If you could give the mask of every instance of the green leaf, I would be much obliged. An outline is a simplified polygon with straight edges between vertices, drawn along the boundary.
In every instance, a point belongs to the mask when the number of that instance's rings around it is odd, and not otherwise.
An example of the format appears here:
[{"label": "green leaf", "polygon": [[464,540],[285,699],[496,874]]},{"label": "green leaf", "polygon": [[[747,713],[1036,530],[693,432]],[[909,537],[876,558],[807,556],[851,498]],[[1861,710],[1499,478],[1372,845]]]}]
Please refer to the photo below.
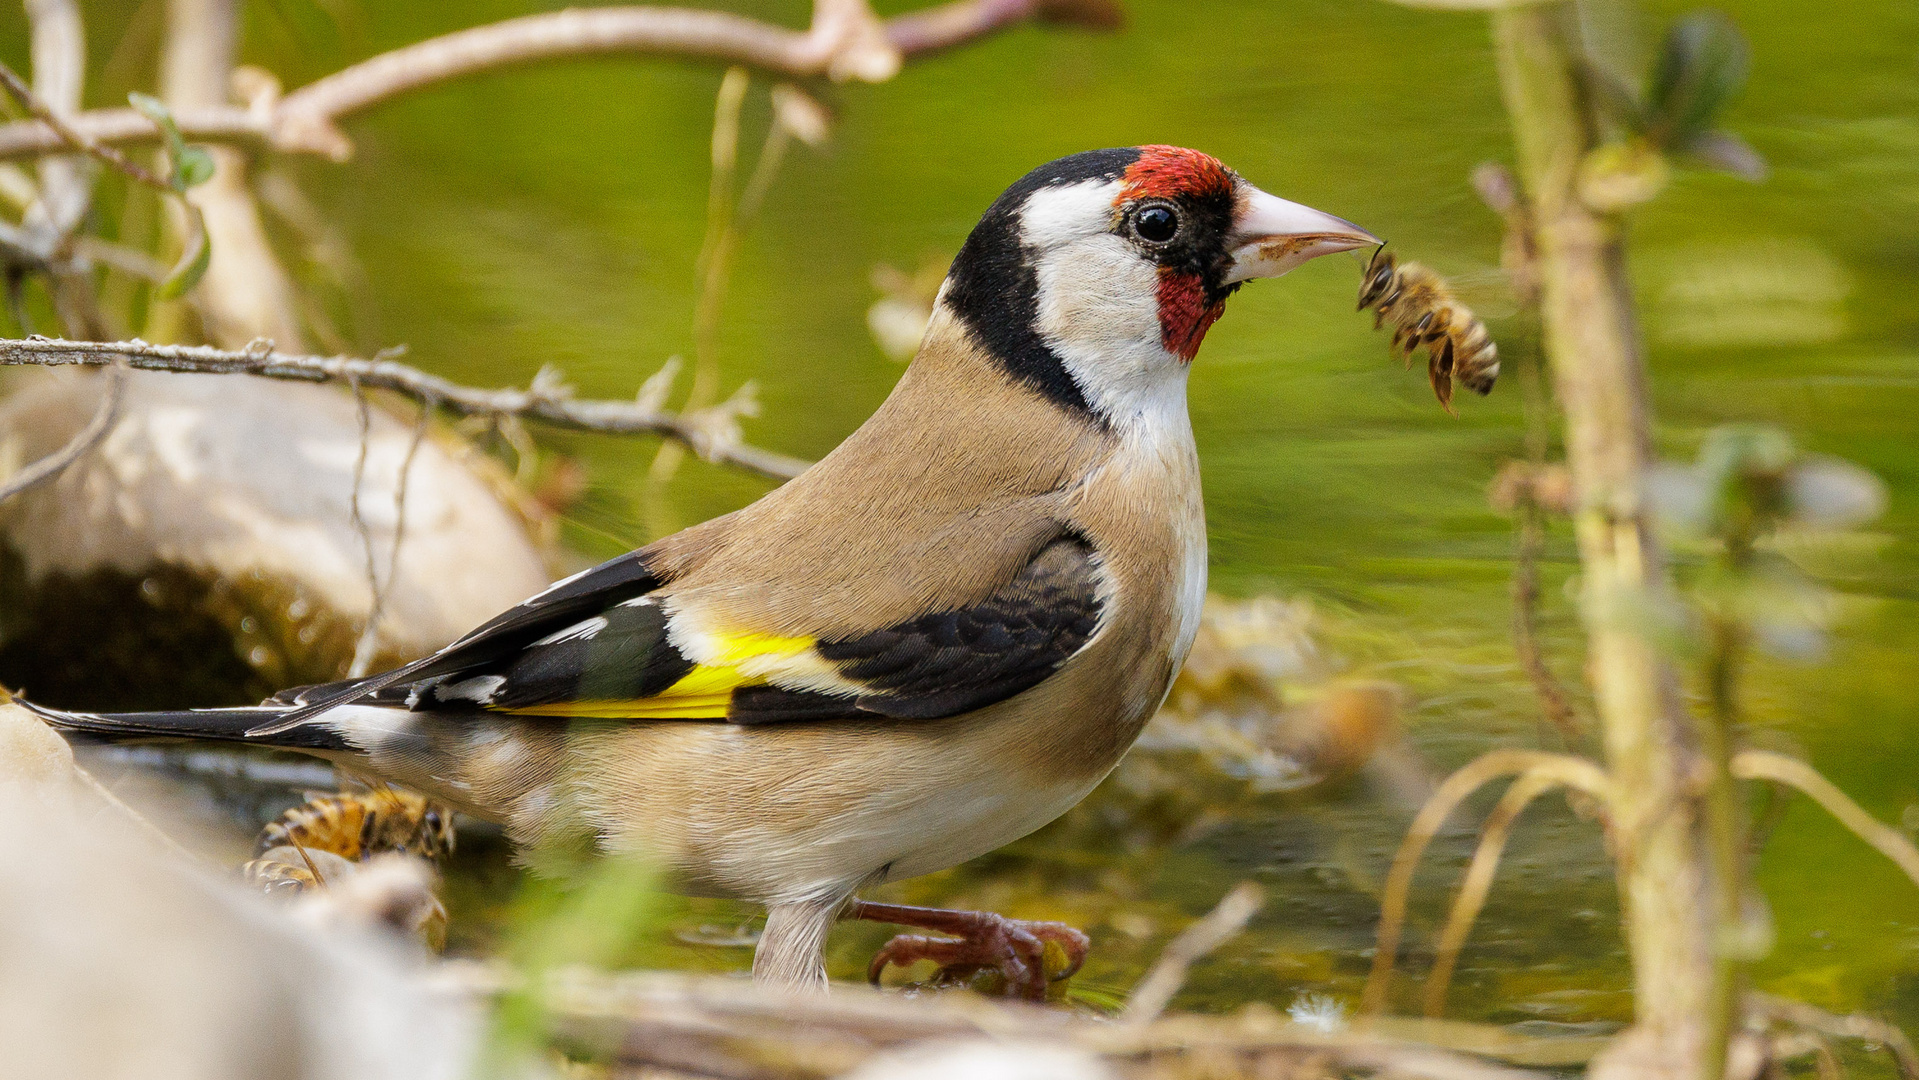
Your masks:
[{"label": "green leaf", "polygon": [[168,107],[157,98],[138,92],[131,92],[128,96],[129,104],[159,128],[165,137],[170,156],[177,161],[185,149],[184,139]]},{"label": "green leaf", "polygon": [[188,204],[187,209],[192,228],[180,260],[159,286],[157,292],[158,298],[164,300],[177,299],[195,286],[204,275],[210,263],[211,249],[202,215],[198,209]]},{"label": "green leaf", "polygon": [[1764,158],[1740,137],[1724,130],[1712,130],[1698,137],[1684,147],[1685,155],[1713,170],[1730,174],[1755,183],[1763,181],[1767,176],[1768,168]]},{"label": "green leaf", "polygon": [[[168,181],[175,191],[181,192],[211,176],[213,164],[209,155],[203,150],[188,147],[174,117],[165,103],[149,95],[133,92],[128,95],[130,105],[158,127],[165,138],[168,160],[171,167]],[[203,160],[189,165],[196,155]],[[188,169],[192,169],[197,179],[191,179]]]},{"label": "green leaf", "polygon": [[1614,74],[1595,63],[1589,61],[1580,64],[1578,72],[1596,111],[1607,129],[1607,134],[1611,136],[1640,134],[1644,131],[1647,121],[1644,108],[1637,99],[1634,90]]},{"label": "green leaf", "polygon": [[211,155],[205,148],[197,146],[187,146],[175,162],[174,177],[181,188],[191,188],[207,181],[214,175],[215,164]]},{"label": "green leaf", "polygon": [[1697,11],[1681,17],[1669,31],[1653,73],[1647,97],[1647,136],[1663,148],[1683,148],[1713,129],[1718,112],[1742,89],[1749,71],[1750,51],[1742,34],[1727,16],[1715,11]]}]

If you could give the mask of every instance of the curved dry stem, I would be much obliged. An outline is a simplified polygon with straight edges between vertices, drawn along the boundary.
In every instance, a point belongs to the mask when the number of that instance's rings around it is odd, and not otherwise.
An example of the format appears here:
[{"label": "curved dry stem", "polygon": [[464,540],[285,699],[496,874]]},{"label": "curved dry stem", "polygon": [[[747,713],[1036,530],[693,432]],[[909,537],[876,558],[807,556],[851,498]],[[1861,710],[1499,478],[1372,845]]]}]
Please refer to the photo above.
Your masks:
[{"label": "curved dry stem", "polygon": [[1830,781],[1805,762],[1785,754],[1756,750],[1743,750],[1731,757],[1730,768],[1733,777],[1744,780],[1765,780],[1792,787],[1815,801],[1845,827],[1896,864],[1915,884],[1919,886],[1919,850],[1900,832],[1873,817]]},{"label": "curved dry stem", "polygon": [[1384,1013],[1388,987],[1406,915],[1411,883],[1420,858],[1447,818],[1463,800],[1485,784],[1506,775],[1538,775],[1592,796],[1603,804],[1611,801],[1611,783],[1604,769],[1588,759],[1542,751],[1507,749],[1487,753],[1450,775],[1416,815],[1395,856],[1384,887],[1375,956],[1359,1010],[1361,1016]]},{"label": "curved dry stem", "polygon": [[126,373],[124,368],[114,367],[109,376],[109,384],[94,415],[85,427],[71,438],[61,449],[26,466],[0,484],[0,502],[55,477],[94,448],[111,429],[117,419],[124,392]]},{"label": "curved dry stem", "polygon": [[1519,816],[1535,798],[1558,786],[1557,779],[1535,774],[1527,774],[1512,783],[1483,824],[1481,839],[1470,863],[1439,940],[1434,964],[1426,984],[1423,1011],[1428,1018],[1442,1017],[1451,978],[1461,951],[1487,898],[1512,827]]},{"label": "curved dry stem", "polygon": [[1884,1046],[1893,1058],[1902,1080],[1919,1080],[1919,1051],[1900,1028],[1882,1020],[1861,1014],[1834,1014],[1801,1001],[1755,992],[1745,994],[1745,1005],[1748,1010],[1768,1020],[1831,1036],[1855,1039]]}]

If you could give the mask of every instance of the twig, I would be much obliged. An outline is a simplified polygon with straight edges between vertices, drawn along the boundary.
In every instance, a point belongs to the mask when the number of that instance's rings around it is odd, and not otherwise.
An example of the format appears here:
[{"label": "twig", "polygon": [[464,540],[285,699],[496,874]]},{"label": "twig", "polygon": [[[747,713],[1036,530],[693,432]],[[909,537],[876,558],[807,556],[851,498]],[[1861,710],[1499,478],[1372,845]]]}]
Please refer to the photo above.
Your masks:
[{"label": "twig", "polygon": [[1146,1025],[1158,1018],[1184,982],[1190,965],[1240,932],[1264,904],[1264,890],[1254,882],[1246,881],[1236,886],[1205,916],[1184,930],[1169,943],[1151,968],[1129,995],[1120,1019],[1127,1025]]},{"label": "twig", "polygon": [[308,382],[343,382],[354,378],[368,388],[389,390],[422,402],[430,400],[456,414],[494,418],[525,418],[568,429],[615,434],[652,434],[684,443],[707,460],[740,467],[774,479],[789,479],[807,468],[807,461],[715,436],[715,428],[699,412],[670,412],[638,402],[575,399],[557,380],[536,381],[530,388],[481,389],[464,386],[389,359],[279,354],[264,340],[245,350],[225,350],[208,346],[156,345],[141,341],[91,342],[30,338],[0,340],[0,366],[108,365],[121,358],[130,368],[190,373],[241,374]]},{"label": "twig", "polygon": [[1749,992],[1745,997],[1747,1010],[1767,1018],[1825,1034],[1883,1045],[1893,1057],[1903,1080],[1919,1080],[1919,1052],[1901,1029],[1887,1022],[1860,1014],[1836,1015],[1806,1003],[1756,992]]},{"label": "twig", "polygon": [[397,581],[407,522],[406,511],[411,471],[430,424],[435,403],[430,399],[421,403],[413,432],[401,464],[394,495],[395,521],[386,574],[383,582],[376,573],[371,535],[359,510],[359,497],[370,436],[370,419],[364,395],[359,393],[362,444],[356,466],[351,510],[356,528],[360,530],[367,557],[367,573],[371,596],[369,612],[347,672],[347,678],[363,678],[371,669],[378,640],[378,626]]},{"label": "twig", "polygon": [[1426,984],[1423,1012],[1426,1016],[1437,1019],[1443,1015],[1450,982],[1460,954],[1489,893],[1513,825],[1534,799],[1557,786],[1556,780],[1540,775],[1526,775],[1512,783],[1482,825],[1481,837],[1439,939],[1434,963]]},{"label": "twig", "polygon": [[[50,129],[57,141],[55,146],[46,148],[70,147],[86,153],[139,183],[163,192],[171,193],[175,190],[167,181],[129,159],[111,146],[102,143],[59,116],[33,92],[26,82],[8,66],[0,62],[0,86],[24,108]],[[159,128],[144,117],[138,117],[156,140],[162,134]]]},{"label": "twig", "polygon": [[1898,830],[1882,823],[1873,817],[1830,781],[1805,762],[1785,754],[1749,749],[1734,754],[1729,765],[1732,776],[1744,780],[1766,780],[1792,787],[1814,800],[1845,827],[1896,864],[1915,884],[1919,884],[1919,850]]},{"label": "twig", "polygon": [[[733,63],[792,77],[891,77],[874,53],[887,50],[904,59],[965,44],[1029,19],[1101,29],[1117,25],[1118,7],[1105,0],[959,0],[942,6],[873,23],[862,33],[849,33],[845,20],[817,20],[812,30],[799,31],[724,12],[682,8],[633,6],[569,9],[512,19],[432,38],[363,61],[292,92],[265,108],[229,106],[175,108],[174,117],[184,136],[195,141],[251,143],[284,152],[318,154],[339,161],[350,157],[354,147],[336,125],[347,117],[407,93],[456,78],[538,61],[611,54],[678,55]],[[99,146],[157,141],[154,126],[132,109],[104,109],[77,114],[68,121],[72,130]],[[0,159],[35,156],[61,149],[65,140],[43,119],[0,125]]]},{"label": "twig", "polygon": [[1124,24],[1123,8],[1114,0],[963,0],[896,16],[885,23],[887,38],[904,56],[918,56],[962,45],[1023,20],[1074,26],[1091,30],[1116,30]]},{"label": "twig", "polygon": [[[362,492],[371,442],[371,409],[364,388],[357,378],[349,377],[348,387],[355,400],[358,431],[358,445],[352,475],[349,502],[349,520],[362,543],[365,575],[369,592],[369,608],[365,623],[357,640],[346,677],[350,679],[362,678],[370,669],[373,650],[377,646],[379,617],[382,597],[374,541],[362,508]],[[397,544],[393,555],[397,562]]]},{"label": "twig", "polygon": [[107,389],[93,417],[61,449],[26,466],[0,484],[0,502],[51,479],[91,451],[112,428],[118,416],[126,380],[126,369],[115,365],[109,373]]},{"label": "twig", "polygon": [[162,847],[194,865],[207,866],[207,860],[183,846],[164,831],[123,801],[89,772],[75,763],[73,770],[75,778],[109,808],[120,814],[135,827],[150,836]]},{"label": "twig", "polygon": [[1528,490],[1519,500],[1515,564],[1512,584],[1513,602],[1512,630],[1517,658],[1532,684],[1544,712],[1569,748],[1577,746],[1583,741],[1584,731],[1569,696],[1548,665],[1538,636],[1537,617],[1540,588],[1538,564],[1545,542],[1544,511]]},{"label": "twig", "polygon": [[1416,815],[1394,858],[1382,893],[1381,918],[1373,963],[1359,1010],[1361,1015],[1381,1014],[1386,1006],[1386,995],[1407,911],[1410,888],[1420,858],[1451,812],[1469,795],[1488,782],[1505,775],[1539,776],[1587,794],[1604,804],[1612,802],[1612,783],[1603,769],[1588,759],[1539,751],[1509,749],[1489,752],[1448,776]]}]

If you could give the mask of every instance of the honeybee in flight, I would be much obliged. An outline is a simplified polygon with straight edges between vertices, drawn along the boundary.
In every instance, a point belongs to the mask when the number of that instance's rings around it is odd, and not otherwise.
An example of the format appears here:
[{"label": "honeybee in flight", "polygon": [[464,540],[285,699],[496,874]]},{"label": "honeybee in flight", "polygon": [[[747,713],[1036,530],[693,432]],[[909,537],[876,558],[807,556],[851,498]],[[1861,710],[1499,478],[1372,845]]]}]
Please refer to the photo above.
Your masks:
[{"label": "honeybee in flight", "polygon": [[1429,378],[1438,401],[1450,414],[1453,385],[1455,380],[1482,395],[1490,392],[1499,371],[1497,348],[1480,319],[1453,297],[1443,277],[1415,262],[1401,264],[1382,246],[1373,256],[1364,273],[1358,294],[1358,310],[1374,309],[1376,330],[1390,321],[1394,325],[1393,352],[1409,365],[1412,353],[1423,345],[1429,357]]}]

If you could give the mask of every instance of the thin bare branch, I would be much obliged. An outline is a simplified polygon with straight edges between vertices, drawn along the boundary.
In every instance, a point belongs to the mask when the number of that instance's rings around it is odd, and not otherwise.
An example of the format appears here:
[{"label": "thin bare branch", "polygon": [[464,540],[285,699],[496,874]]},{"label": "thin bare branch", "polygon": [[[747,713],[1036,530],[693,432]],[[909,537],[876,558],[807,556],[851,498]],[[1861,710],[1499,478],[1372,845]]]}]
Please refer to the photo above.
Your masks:
[{"label": "thin bare branch", "polygon": [[1437,945],[1435,961],[1426,983],[1423,1011],[1428,1018],[1443,1017],[1446,998],[1458,958],[1485,903],[1514,823],[1532,801],[1558,785],[1557,780],[1541,775],[1524,775],[1511,785],[1482,825],[1481,837]]},{"label": "thin bare branch", "polygon": [[[353,468],[349,502],[349,520],[362,544],[365,575],[369,592],[369,610],[346,674],[349,679],[363,678],[370,670],[372,658],[378,642],[378,626],[383,598],[377,566],[376,546],[363,510],[362,499],[366,468],[371,449],[371,407],[364,388],[357,378],[349,378],[348,385],[355,402],[358,431],[357,451]],[[396,541],[394,558],[397,563],[398,550]]]},{"label": "thin bare branch", "polygon": [[1148,1024],[1157,1019],[1184,982],[1190,965],[1239,933],[1265,903],[1264,889],[1248,880],[1236,886],[1205,916],[1184,930],[1169,943],[1152,967],[1131,992],[1120,1018],[1123,1023],[1134,1025]]},{"label": "thin bare branch", "polygon": [[108,386],[95,413],[86,426],[73,436],[61,449],[26,466],[0,484],[0,502],[53,478],[91,451],[112,428],[117,419],[124,392],[126,373],[124,368],[116,366],[110,371]]},{"label": "thin bare branch", "polygon": [[1603,768],[1586,758],[1537,751],[1509,749],[1487,753],[1449,776],[1416,815],[1394,858],[1382,894],[1381,917],[1374,960],[1359,1011],[1362,1016],[1384,1013],[1387,992],[1407,911],[1412,879],[1425,849],[1458,804],[1479,788],[1504,775],[1549,777],[1556,782],[1587,794],[1604,804],[1612,801],[1612,783]]},{"label": "thin bare branch", "polygon": [[[67,148],[79,150],[101,161],[139,183],[163,192],[171,193],[173,189],[169,183],[84,131],[78,125],[79,117],[72,123],[58,115],[36,95],[22,78],[4,63],[0,63],[0,86],[25,109],[34,115],[49,129],[55,140],[48,150]],[[155,125],[144,117],[138,117],[151,139],[157,139],[162,134]]]},{"label": "thin bare branch", "polygon": [[885,22],[887,37],[903,56],[917,56],[966,44],[1006,27],[1027,20],[1058,25],[1070,25],[1091,30],[1114,30],[1124,24],[1123,8],[1114,0],[962,0],[900,15]]},{"label": "thin bare branch", "polygon": [[[337,124],[347,117],[401,95],[456,78],[546,60],[612,54],[673,55],[737,64],[790,77],[859,78],[877,82],[891,77],[901,59],[954,47],[1028,20],[1106,28],[1117,24],[1117,7],[1106,0],[964,0],[882,21],[873,18],[862,0],[820,2],[812,29],[799,31],[724,12],[683,8],[636,6],[565,9],[462,30],[388,52],[342,70],[259,107],[176,108],[174,117],[185,137],[198,141],[233,142],[345,160],[354,148]],[[130,108],[88,111],[71,118],[71,130],[97,146],[157,141],[154,127]],[[67,142],[42,119],[0,125],[0,159],[40,155],[62,148]]]},{"label": "thin bare branch", "polygon": [[185,847],[125,802],[89,772],[76,763],[72,767],[75,778],[81,786],[102,803],[102,808],[120,815],[137,830],[144,833],[161,847],[190,864],[211,869],[208,860]]},{"label": "thin bare branch", "polygon": [[[684,443],[706,460],[742,468],[776,479],[790,479],[808,467],[806,461],[726,438],[731,425],[710,423],[701,412],[669,412],[640,401],[580,400],[556,379],[537,380],[530,388],[479,389],[461,385],[389,359],[280,354],[264,339],[243,350],[225,350],[207,346],[157,345],[137,340],[118,342],[81,342],[42,338],[0,339],[0,366],[108,365],[122,359],[130,368],[188,373],[241,374],[308,382],[344,382],[354,378],[367,388],[392,391],[422,402],[430,400],[456,414],[498,418],[518,417],[568,429],[615,434],[650,434]],[[718,407],[735,413],[738,408],[724,403]]]},{"label": "thin bare branch", "polygon": [[[314,148],[277,145],[269,135],[268,118],[237,106],[218,107],[173,110],[174,120],[186,138],[200,142],[218,142],[276,148],[288,152],[324,152]],[[69,132],[93,146],[104,148],[156,143],[163,137],[150,120],[131,108],[89,110],[68,118]],[[28,158],[59,152],[73,143],[41,119],[0,124],[0,159]]]},{"label": "thin bare branch", "polygon": [[1744,780],[1766,780],[1792,787],[1817,802],[1846,828],[1894,862],[1915,884],[1919,884],[1919,850],[1899,831],[1875,819],[1835,785],[1805,762],[1785,754],[1756,750],[1743,750],[1731,757],[1730,768],[1733,777]]},{"label": "thin bare branch", "polygon": [[1540,596],[1539,561],[1545,545],[1545,512],[1529,487],[1517,505],[1518,529],[1512,589],[1513,603],[1512,630],[1516,655],[1533,686],[1545,716],[1555,726],[1566,747],[1578,747],[1584,740],[1583,727],[1569,695],[1550,668],[1538,631],[1538,612]]},{"label": "thin bare branch", "polygon": [[408,494],[412,468],[430,426],[435,404],[431,399],[422,402],[407,449],[402,460],[393,498],[395,515],[392,540],[384,580],[377,574],[372,539],[360,508],[361,485],[371,436],[367,404],[363,393],[357,395],[361,421],[361,447],[356,463],[351,511],[355,527],[360,531],[367,558],[367,575],[371,596],[369,611],[347,672],[347,678],[360,678],[369,673],[377,652],[379,625],[398,578],[401,552],[406,535]]}]

